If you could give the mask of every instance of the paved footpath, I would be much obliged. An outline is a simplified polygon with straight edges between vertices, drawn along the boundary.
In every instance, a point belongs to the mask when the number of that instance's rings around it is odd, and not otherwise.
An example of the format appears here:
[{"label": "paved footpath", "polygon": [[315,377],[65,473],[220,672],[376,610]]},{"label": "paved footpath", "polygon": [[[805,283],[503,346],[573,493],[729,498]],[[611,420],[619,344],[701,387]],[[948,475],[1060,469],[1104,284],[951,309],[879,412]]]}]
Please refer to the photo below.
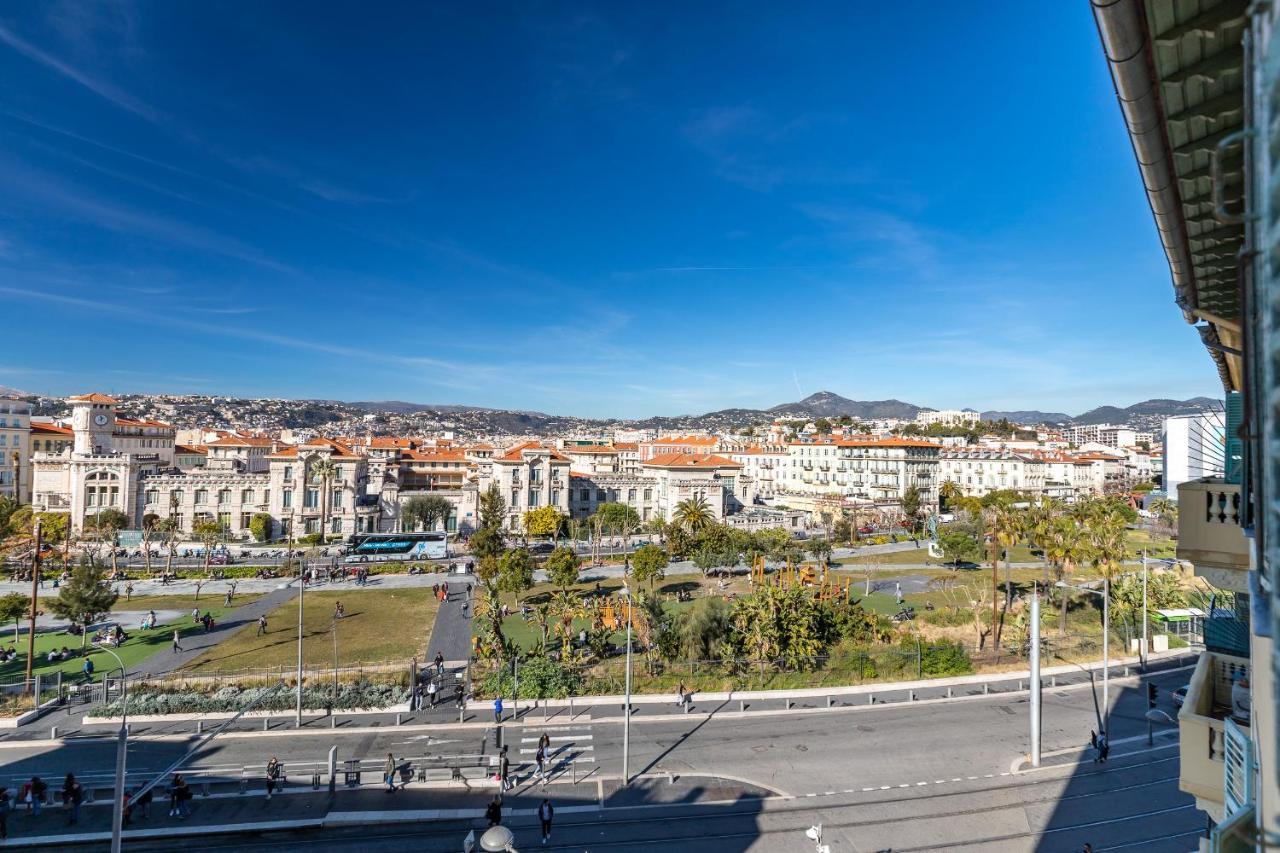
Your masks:
[{"label": "paved footpath", "polygon": [[471,627],[472,605],[471,599],[472,583],[456,579],[449,583],[450,591],[447,599],[437,611],[428,649],[428,659],[434,659],[437,652],[442,653],[449,666],[464,665],[470,657],[472,646],[472,631]]},{"label": "paved footpath", "polygon": [[182,651],[173,651],[171,644],[137,664],[129,674],[131,678],[137,676],[154,676],[177,670],[226,639],[244,625],[256,622],[260,616],[270,612],[296,595],[296,590],[291,587],[284,589],[275,589],[263,596],[226,614],[211,633],[201,631],[184,635],[181,640]]},{"label": "paved footpath", "polygon": [[[445,834],[459,842],[469,827],[484,828],[484,809],[498,792],[497,784],[487,779],[468,786],[462,783],[426,784],[413,782],[392,794],[365,773],[364,786],[347,789],[340,780],[335,793],[291,781],[287,791],[267,800],[260,782],[243,794],[231,789],[206,796],[196,790],[188,819],[170,818],[167,793],[157,790],[147,819],[136,814],[123,836],[127,840],[207,836],[212,828],[224,832],[302,829],[431,820],[445,822],[422,828],[425,835]],[[550,799],[560,817],[578,813],[598,815],[601,809],[638,806],[681,805],[769,798],[773,792],[748,783],[702,775],[648,777],[636,780],[630,789],[621,790],[617,779],[594,776],[585,780],[553,779],[551,784],[520,784],[502,799],[504,823],[522,827],[527,842],[536,837],[536,809],[544,797]],[[67,824],[68,813],[60,806],[46,806],[38,817],[27,813],[25,807],[15,810],[8,820],[9,840],[5,846],[66,848],[71,845],[100,843],[110,837],[111,801],[101,799],[82,808],[79,822],[74,826]]]}]

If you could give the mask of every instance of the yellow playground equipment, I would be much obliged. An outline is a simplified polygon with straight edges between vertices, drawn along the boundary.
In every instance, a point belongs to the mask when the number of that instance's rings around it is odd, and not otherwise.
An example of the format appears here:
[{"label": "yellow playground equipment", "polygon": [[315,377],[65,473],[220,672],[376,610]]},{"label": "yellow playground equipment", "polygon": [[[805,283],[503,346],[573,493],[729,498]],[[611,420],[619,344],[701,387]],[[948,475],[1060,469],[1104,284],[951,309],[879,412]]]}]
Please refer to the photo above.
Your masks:
[{"label": "yellow playground equipment", "polygon": [[824,572],[815,564],[806,563],[796,566],[789,559],[784,567],[778,567],[771,580],[766,573],[765,562],[763,556],[758,556],[751,567],[750,580],[753,587],[772,582],[784,589],[795,587],[814,588],[818,599],[822,601],[832,601],[842,599],[847,602],[851,600],[852,579],[832,577],[830,572]]},{"label": "yellow playground equipment", "polygon": [[[612,631],[617,631],[625,628],[625,616],[627,609],[623,603],[616,606],[612,600],[607,600],[601,604],[597,614],[601,625]],[[633,605],[631,616],[632,630],[639,630],[636,611]]]}]

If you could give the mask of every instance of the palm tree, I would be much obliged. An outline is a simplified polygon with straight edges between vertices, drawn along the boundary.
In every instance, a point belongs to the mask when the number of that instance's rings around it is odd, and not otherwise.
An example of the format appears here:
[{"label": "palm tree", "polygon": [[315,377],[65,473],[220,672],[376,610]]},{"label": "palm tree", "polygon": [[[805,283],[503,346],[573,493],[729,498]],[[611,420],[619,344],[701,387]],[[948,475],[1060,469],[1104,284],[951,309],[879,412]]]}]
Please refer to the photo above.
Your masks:
[{"label": "palm tree", "polygon": [[691,532],[698,532],[714,522],[714,517],[705,498],[699,495],[679,502],[676,507],[674,515],[675,522]]},{"label": "palm tree", "polygon": [[310,473],[312,480],[321,483],[322,487],[321,500],[321,541],[323,541],[327,533],[330,501],[330,490],[333,479],[337,476],[338,468],[332,460],[326,457],[313,462],[310,467]]},{"label": "palm tree", "polygon": [[[1060,515],[1055,518],[1045,540],[1045,553],[1055,568],[1058,581],[1062,582],[1089,553],[1088,545],[1082,529],[1076,520],[1069,515]],[[1066,629],[1068,596],[1065,589],[1060,591],[1060,610],[1059,635],[1065,635]]]},{"label": "palm tree", "polygon": [[940,502],[946,502],[949,508],[951,500],[962,495],[963,491],[959,485],[953,481],[947,480],[940,485],[938,491]]}]

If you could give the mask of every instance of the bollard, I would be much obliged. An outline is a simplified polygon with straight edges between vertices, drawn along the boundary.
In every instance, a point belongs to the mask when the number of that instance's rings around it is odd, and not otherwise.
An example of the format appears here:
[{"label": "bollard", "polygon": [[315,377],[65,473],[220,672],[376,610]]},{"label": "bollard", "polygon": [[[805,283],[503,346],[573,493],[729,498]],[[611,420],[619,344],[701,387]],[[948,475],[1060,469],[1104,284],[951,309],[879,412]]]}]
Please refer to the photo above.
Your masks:
[{"label": "bollard", "polygon": [[399,727],[402,723],[402,715],[399,713],[397,713],[395,719],[395,725]]},{"label": "bollard", "polygon": [[785,702],[785,710],[790,710],[792,705],[791,700],[788,698],[784,700]]},{"label": "bollard", "polygon": [[465,708],[459,708],[459,723],[463,723],[464,721]]},{"label": "bollard", "polygon": [[210,796],[210,783],[207,781],[203,781],[201,785],[202,796],[206,798]]},{"label": "bollard", "polygon": [[263,731],[269,731],[269,718],[265,717],[263,719]]},{"label": "bollard", "polygon": [[946,698],[952,698],[952,689],[949,685],[946,690]]},{"label": "bollard", "polygon": [[1055,687],[1057,686],[1056,681],[1056,676],[1051,676],[1051,687]]},{"label": "bollard", "polygon": [[739,701],[740,709],[740,713],[746,712],[745,711],[745,701],[740,699]]},{"label": "bollard", "polygon": [[574,716],[574,703],[572,695],[569,699],[569,718],[572,723]]},{"label": "bollard", "polygon": [[544,723],[548,720],[549,703],[543,702],[544,718]]},{"label": "bollard", "polygon": [[908,700],[910,702],[914,702],[916,698],[915,690],[909,690],[908,693],[909,693]]},{"label": "bollard", "polygon": [[873,692],[868,695],[868,705],[873,705],[875,702],[875,696]]},{"label": "bollard", "polygon": [[1018,691],[1022,691],[1024,682],[1021,680],[1019,680],[1017,689]]},{"label": "bollard", "polygon": [[196,723],[195,733],[198,735],[202,734],[203,728],[203,723],[201,720],[197,720]]},{"label": "bollard", "polygon": [[986,695],[989,693],[989,684],[984,682],[983,687],[983,694]]},{"label": "bollard", "polygon": [[833,703],[832,697],[828,696],[827,698],[826,696],[826,706],[827,708],[831,708]]},{"label": "bollard", "polygon": [[684,712],[687,716],[691,711],[691,703],[685,702],[683,704]]},{"label": "bollard", "polygon": [[1130,667],[1126,665],[1124,668],[1124,677],[1128,677],[1130,674]]},{"label": "bollard", "polygon": [[329,791],[332,795],[336,788],[336,765],[337,745],[330,747],[328,755]]},{"label": "bollard", "polygon": [[331,715],[330,718],[331,725],[331,729],[336,728],[337,724],[336,716]]},{"label": "bollard", "polygon": [[50,740],[57,740],[57,726],[52,726],[50,730]]}]

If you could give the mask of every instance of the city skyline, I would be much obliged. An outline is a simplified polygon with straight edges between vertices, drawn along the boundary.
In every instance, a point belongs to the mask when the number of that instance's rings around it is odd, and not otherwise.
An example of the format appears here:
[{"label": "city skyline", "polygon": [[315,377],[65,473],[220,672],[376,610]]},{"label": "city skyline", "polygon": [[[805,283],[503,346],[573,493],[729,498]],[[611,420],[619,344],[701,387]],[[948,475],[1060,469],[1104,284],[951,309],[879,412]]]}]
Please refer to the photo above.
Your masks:
[{"label": "city skyline", "polygon": [[[1167,266],[1154,236],[1088,8],[943,9],[908,5],[889,11],[728,15],[691,12],[676,29],[659,10],[574,10],[481,19],[460,10],[381,6],[354,20],[321,14],[302,32],[271,6],[231,18],[189,7],[53,5],[0,14],[0,167],[11,190],[0,203],[0,297],[9,318],[0,384],[53,395],[102,390],[357,400],[397,399],[621,418],[770,406],[830,388],[860,399],[896,398],[927,406],[1076,411],[1149,398],[1217,395],[1218,382],[1193,330],[1171,310]],[[918,42],[909,65],[894,57],[902,37]],[[938,136],[937,127],[966,127],[965,135]]]}]

